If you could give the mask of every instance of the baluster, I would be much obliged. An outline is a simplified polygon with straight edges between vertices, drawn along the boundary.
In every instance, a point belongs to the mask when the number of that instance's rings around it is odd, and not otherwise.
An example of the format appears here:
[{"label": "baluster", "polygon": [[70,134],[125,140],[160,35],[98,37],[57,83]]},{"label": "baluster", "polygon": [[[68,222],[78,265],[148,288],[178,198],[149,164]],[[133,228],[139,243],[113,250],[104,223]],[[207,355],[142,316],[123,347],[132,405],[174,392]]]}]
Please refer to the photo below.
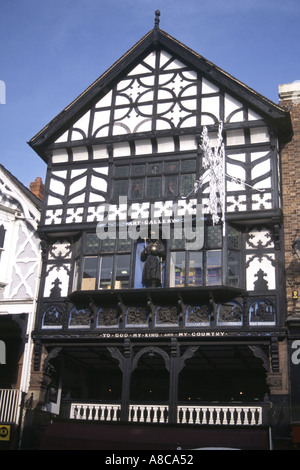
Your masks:
[{"label": "baluster", "polygon": [[158,406],[157,415],[157,422],[159,423],[163,422],[162,417],[163,415],[162,406]]},{"label": "baluster", "polygon": [[221,424],[220,414],[221,410],[221,408],[215,408],[216,416],[215,424],[217,425]]},{"label": "baluster", "polygon": [[229,407],[230,415],[230,420],[229,425],[233,425],[235,424],[234,421],[234,414],[235,408]]},{"label": "baluster", "polygon": [[194,420],[193,418],[194,424],[200,424],[200,408],[198,407],[196,408],[194,408]]},{"label": "baluster", "polygon": [[242,408],[238,407],[240,408],[236,408],[237,414],[236,426],[237,425],[241,425],[242,423],[241,416]]},{"label": "baluster", "polygon": [[151,421],[151,422],[155,423],[159,422],[157,420],[157,414],[158,408],[159,407],[155,406],[151,409],[153,409],[153,417]]},{"label": "baluster", "polygon": [[208,424],[213,425],[214,423],[213,414],[214,410],[215,409],[210,407],[208,408],[209,412],[209,420]]},{"label": "baluster", "polygon": [[101,404],[100,407],[100,418],[99,416],[100,421],[104,421],[105,419],[105,406],[104,408]]},{"label": "baluster", "polygon": [[209,408],[205,407],[203,409],[203,417],[202,424],[207,424],[207,413],[208,409]]},{"label": "baluster", "polygon": [[255,425],[256,423],[255,418],[255,414],[256,408],[251,407],[250,409],[251,415],[251,420],[250,425]]},{"label": "baluster", "polygon": [[84,404],[82,407],[83,414],[82,412],[82,419],[85,420],[86,420],[87,408],[86,404],[85,406]]},{"label": "baluster", "polygon": [[164,413],[164,422],[166,423],[168,422],[168,418],[169,412],[168,407],[165,407],[164,411],[163,415]]},{"label": "baluster", "polygon": [[244,425],[248,425],[250,424],[249,419],[249,408],[246,408],[245,411],[245,416]]},{"label": "baluster", "polygon": [[148,422],[148,407],[145,405],[141,407],[141,422],[145,422],[144,423]]}]

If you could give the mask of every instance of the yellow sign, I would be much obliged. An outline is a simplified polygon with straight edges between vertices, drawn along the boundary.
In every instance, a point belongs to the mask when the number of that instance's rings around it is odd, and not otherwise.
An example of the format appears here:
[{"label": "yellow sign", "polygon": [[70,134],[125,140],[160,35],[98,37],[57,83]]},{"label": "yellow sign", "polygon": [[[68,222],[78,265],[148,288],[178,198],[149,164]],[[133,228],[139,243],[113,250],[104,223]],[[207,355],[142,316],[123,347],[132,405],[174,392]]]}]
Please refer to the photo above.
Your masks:
[{"label": "yellow sign", "polygon": [[10,437],[11,427],[10,425],[1,425],[0,423],[0,442],[5,441],[10,441]]}]

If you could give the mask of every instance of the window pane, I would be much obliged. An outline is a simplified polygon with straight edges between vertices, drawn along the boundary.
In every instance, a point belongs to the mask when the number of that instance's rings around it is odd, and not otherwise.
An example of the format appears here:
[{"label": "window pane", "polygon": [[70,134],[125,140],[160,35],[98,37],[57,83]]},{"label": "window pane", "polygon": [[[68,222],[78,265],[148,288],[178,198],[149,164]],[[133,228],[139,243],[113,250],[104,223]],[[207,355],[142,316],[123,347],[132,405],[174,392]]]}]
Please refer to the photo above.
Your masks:
[{"label": "window pane", "polygon": [[201,252],[190,252],[189,259],[189,268],[188,285],[191,286],[198,285],[196,286],[202,285],[203,262],[203,256]]},{"label": "window pane", "polygon": [[128,236],[128,238],[124,239],[119,238],[118,241],[118,251],[131,251],[131,240]]},{"label": "window pane", "polygon": [[162,163],[156,163],[154,164],[148,164],[148,172],[149,174],[156,175],[162,173]]},{"label": "window pane", "polygon": [[95,290],[96,286],[97,266],[97,257],[86,257],[84,260],[84,265],[82,278],[81,289],[84,290]]},{"label": "window pane", "polygon": [[85,252],[88,253],[93,254],[98,253],[99,238],[98,238],[96,234],[88,234],[86,235]]},{"label": "window pane", "polygon": [[185,252],[172,252],[171,255],[170,277],[170,286],[173,287],[183,287],[185,284]]},{"label": "window pane", "polygon": [[207,248],[221,248],[222,246],[222,228],[219,224],[214,226],[208,226],[207,229]]},{"label": "window pane", "polygon": [[162,196],[161,195],[161,178],[159,177],[157,178],[148,178],[147,185],[147,196],[153,198]]},{"label": "window pane", "polygon": [[172,176],[170,177],[166,177],[165,180],[165,187],[164,191],[166,196],[172,196],[177,194],[178,181],[178,177],[176,176]]},{"label": "window pane", "polygon": [[143,180],[132,180],[131,197],[137,199],[139,199],[143,197]]},{"label": "window pane", "polygon": [[230,251],[228,254],[228,279],[229,285],[237,287],[238,285],[239,287],[239,275],[240,257],[240,253],[235,251]]},{"label": "window pane", "polygon": [[120,167],[116,167],[115,170],[115,175],[118,177],[125,177],[129,176],[129,167],[127,166],[122,166]]},{"label": "window pane", "polygon": [[113,196],[116,198],[120,196],[127,196],[128,194],[128,180],[116,180],[114,183],[114,192]]},{"label": "window pane", "polygon": [[146,174],[145,173],[145,165],[141,164],[143,165],[133,165],[131,170],[131,174],[134,176],[138,176]]},{"label": "window pane", "polygon": [[107,239],[102,240],[101,249],[102,252],[114,252],[115,240],[110,238],[105,238]]},{"label": "window pane", "polygon": [[116,261],[116,274],[115,287],[116,289],[127,288],[129,287],[130,262],[130,255],[118,255]]},{"label": "window pane", "polygon": [[186,196],[191,193],[191,192],[194,188],[194,184],[196,179],[196,175],[194,174],[190,174],[188,175],[182,175],[181,178],[180,195],[185,196]]},{"label": "window pane", "polygon": [[181,171],[184,172],[195,172],[196,170],[196,160],[182,160],[181,165]]},{"label": "window pane", "polygon": [[[180,230],[179,226],[177,230],[176,228],[176,237],[181,237],[179,238],[175,238],[175,229],[172,230],[171,235],[171,249],[175,249],[180,250],[178,249],[184,250],[185,248],[185,237],[183,228]],[[180,236],[180,232],[181,232],[181,236]]]},{"label": "window pane", "polygon": [[234,228],[229,226],[227,230],[228,246],[228,248],[236,249],[240,249],[240,233]]},{"label": "window pane", "polygon": [[178,161],[172,162],[165,162],[165,172],[176,173],[179,171],[179,163]]},{"label": "window pane", "polygon": [[221,250],[216,250],[212,251],[207,251],[207,277],[206,281],[207,285],[220,285],[222,280],[222,273],[221,269],[222,261],[222,254]]},{"label": "window pane", "polygon": [[99,288],[104,289],[111,289],[112,280],[113,264],[113,259],[112,255],[107,257],[101,257],[100,260],[100,271]]}]

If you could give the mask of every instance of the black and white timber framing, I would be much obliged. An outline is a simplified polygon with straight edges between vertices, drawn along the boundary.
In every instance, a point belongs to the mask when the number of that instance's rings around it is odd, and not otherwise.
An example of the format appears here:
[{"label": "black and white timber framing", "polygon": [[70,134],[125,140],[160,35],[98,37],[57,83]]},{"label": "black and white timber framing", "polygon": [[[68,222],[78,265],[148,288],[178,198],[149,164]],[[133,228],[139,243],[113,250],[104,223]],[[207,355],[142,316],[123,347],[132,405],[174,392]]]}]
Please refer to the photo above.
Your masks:
[{"label": "black and white timber framing", "polygon": [[[284,339],[285,295],[284,291],[280,162],[280,149],[291,137],[291,122],[287,112],[161,30],[156,26],[28,143],[48,165],[43,209],[39,230],[43,246],[43,266],[37,319],[34,333],[35,345],[35,370],[39,370],[42,346],[51,354],[49,361],[70,348],[97,347],[107,351],[118,362],[123,374],[122,401],[129,404],[130,375],[143,353],[166,354],[164,361],[177,361],[173,379],[184,366],[184,350],[190,358],[202,343],[217,348],[223,345],[246,345],[261,359],[266,373],[278,373],[278,343]],[[200,144],[203,127],[207,128],[213,146],[222,121],[226,156],[226,173],[233,178],[226,181],[226,238],[222,237],[221,225],[212,225],[209,215],[205,217],[204,245],[197,255],[170,240],[164,240],[165,256],[162,263],[161,286],[142,287],[140,254],[145,243],[144,239],[131,239],[123,243],[118,240],[108,243],[96,237],[96,227],[103,214],[103,204],[110,204],[119,215],[118,197],[126,197],[129,205],[141,212],[154,204],[160,216],[186,196],[202,173]],[[205,181],[202,188],[185,206],[201,202],[205,208],[210,183]],[[177,402],[177,391],[170,390],[170,406]],[[241,178],[246,184],[239,184],[234,178]],[[106,262],[106,274],[101,270]]]}]

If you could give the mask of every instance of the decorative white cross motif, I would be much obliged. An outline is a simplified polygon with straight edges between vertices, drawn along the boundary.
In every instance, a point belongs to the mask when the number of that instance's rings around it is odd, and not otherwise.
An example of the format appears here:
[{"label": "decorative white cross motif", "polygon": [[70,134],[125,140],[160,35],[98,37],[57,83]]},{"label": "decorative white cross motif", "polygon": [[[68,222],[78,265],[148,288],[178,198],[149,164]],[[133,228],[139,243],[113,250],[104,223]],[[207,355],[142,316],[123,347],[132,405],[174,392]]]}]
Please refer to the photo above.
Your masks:
[{"label": "decorative white cross motif", "polygon": [[143,219],[149,219],[149,215],[150,203],[148,202],[144,203],[134,203],[132,204],[130,209],[129,210],[129,216],[131,216],[131,218],[136,220]]}]

